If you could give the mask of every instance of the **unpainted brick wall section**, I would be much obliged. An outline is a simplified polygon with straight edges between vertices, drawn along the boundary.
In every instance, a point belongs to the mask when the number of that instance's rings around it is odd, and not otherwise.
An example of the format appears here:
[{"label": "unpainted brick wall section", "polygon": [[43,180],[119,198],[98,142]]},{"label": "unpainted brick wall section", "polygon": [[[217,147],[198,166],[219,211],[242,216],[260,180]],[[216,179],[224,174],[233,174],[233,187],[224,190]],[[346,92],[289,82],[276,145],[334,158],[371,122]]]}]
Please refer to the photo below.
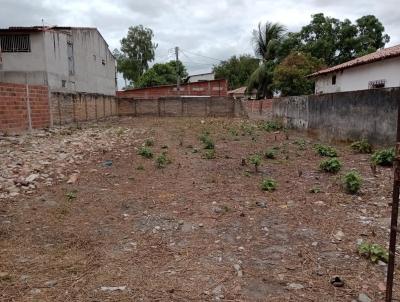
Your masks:
[{"label": "unpainted brick wall section", "polygon": [[178,94],[176,85],[166,85],[154,87],[141,88],[137,88],[123,91],[118,91],[117,94],[118,97],[128,97],[138,99],[157,99],[162,97],[183,96],[211,96],[215,97],[222,96],[222,97],[227,96],[227,81],[224,79],[220,79],[218,80],[206,81],[183,84],[180,86],[180,90]]},{"label": "unpainted brick wall section", "polygon": [[216,117],[240,117],[245,115],[244,107],[241,101],[228,97],[173,97],[154,99],[144,99],[122,98],[118,98],[118,111],[120,116],[161,116],[159,117],[173,116],[177,117],[182,116]]},{"label": "unpainted brick wall section", "polygon": [[18,84],[0,83],[0,132],[11,134],[37,128],[45,128],[50,126],[50,117],[48,97],[48,91],[47,86]]},{"label": "unpainted brick wall section", "polygon": [[60,125],[83,122],[93,120],[98,120],[117,115],[118,111],[116,98],[113,96],[109,96],[93,94],[75,93],[67,93],[51,92],[51,100],[53,123],[55,125]]}]

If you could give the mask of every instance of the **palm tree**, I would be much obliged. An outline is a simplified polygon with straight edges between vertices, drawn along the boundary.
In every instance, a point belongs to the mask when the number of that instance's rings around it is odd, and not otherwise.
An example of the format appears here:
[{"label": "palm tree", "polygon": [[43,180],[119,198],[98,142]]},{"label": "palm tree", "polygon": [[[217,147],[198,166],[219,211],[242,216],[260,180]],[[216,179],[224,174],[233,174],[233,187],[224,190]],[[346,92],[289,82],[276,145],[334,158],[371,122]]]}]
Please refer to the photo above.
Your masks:
[{"label": "palm tree", "polygon": [[272,75],[276,62],[279,48],[285,35],[286,28],[278,23],[267,22],[264,24],[259,23],[257,30],[253,30],[253,35],[252,39],[255,55],[262,60],[260,65],[256,71],[250,77],[247,91],[251,92],[253,89],[257,89],[257,98],[272,97],[273,93],[272,88]]}]

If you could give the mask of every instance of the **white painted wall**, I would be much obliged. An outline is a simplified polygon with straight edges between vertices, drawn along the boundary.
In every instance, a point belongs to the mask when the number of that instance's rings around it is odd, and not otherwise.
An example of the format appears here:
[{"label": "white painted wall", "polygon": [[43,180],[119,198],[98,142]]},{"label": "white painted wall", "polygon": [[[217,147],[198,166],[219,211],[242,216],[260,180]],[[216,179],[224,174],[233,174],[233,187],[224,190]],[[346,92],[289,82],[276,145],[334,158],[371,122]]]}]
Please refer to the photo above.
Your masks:
[{"label": "white painted wall", "polygon": [[214,73],[209,73],[205,74],[202,74],[189,76],[188,82],[191,83],[197,82],[200,81],[210,81],[215,79]]},{"label": "white painted wall", "polygon": [[[76,28],[68,31],[60,30],[35,33],[30,33],[31,47],[31,52],[23,53],[2,53],[3,63],[0,69],[0,82],[24,83],[48,85],[52,91],[67,92],[78,92],[95,93],[109,95],[115,95],[116,88],[115,83],[115,77],[116,63],[114,58],[109,50],[107,45],[97,30]],[[73,43],[73,52],[75,71],[73,75],[69,75],[67,45],[68,40]]]},{"label": "white painted wall", "polygon": [[[388,59],[350,68],[334,73],[330,73],[326,75],[323,75],[317,78],[315,84],[315,94],[361,90],[368,89],[369,81],[386,80],[385,87],[400,87],[400,57],[396,58]],[[332,75],[336,75],[336,85],[332,85]]]}]

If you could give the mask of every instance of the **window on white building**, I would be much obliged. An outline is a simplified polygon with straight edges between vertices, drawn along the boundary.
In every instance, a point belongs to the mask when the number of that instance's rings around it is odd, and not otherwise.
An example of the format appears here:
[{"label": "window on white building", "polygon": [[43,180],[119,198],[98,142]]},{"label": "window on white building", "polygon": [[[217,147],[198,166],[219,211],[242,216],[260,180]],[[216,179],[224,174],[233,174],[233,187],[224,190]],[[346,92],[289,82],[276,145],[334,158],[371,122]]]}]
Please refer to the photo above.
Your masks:
[{"label": "window on white building", "polygon": [[12,35],[0,35],[0,41],[1,51],[4,52],[29,52],[31,51],[30,38],[29,34],[14,34]]},{"label": "window on white building", "polygon": [[370,80],[368,87],[370,88],[368,89],[380,88],[384,88],[386,83],[386,80],[382,79],[381,80],[371,81]]},{"label": "window on white building", "polygon": [[336,75],[333,75],[331,81],[332,85],[336,85]]}]

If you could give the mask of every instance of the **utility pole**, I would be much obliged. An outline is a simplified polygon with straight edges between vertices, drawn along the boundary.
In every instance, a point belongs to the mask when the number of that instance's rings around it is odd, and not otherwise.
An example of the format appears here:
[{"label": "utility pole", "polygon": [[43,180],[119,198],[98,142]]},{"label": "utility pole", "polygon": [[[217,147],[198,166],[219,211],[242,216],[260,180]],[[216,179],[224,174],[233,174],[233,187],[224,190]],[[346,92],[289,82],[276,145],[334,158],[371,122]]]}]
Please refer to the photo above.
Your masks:
[{"label": "utility pole", "polygon": [[177,93],[179,96],[180,92],[180,83],[179,66],[179,47],[177,46],[175,47],[176,63],[177,80]]},{"label": "utility pole", "polygon": [[399,198],[400,188],[400,104],[398,104],[397,115],[398,115],[397,120],[396,150],[396,155],[394,161],[394,175],[392,203],[391,222],[390,234],[389,251],[389,256],[387,276],[386,297],[386,302],[393,302],[393,290],[394,274],[395,264],[396,242],[396,237],[398,230],[397,224],[398,222]]}]

